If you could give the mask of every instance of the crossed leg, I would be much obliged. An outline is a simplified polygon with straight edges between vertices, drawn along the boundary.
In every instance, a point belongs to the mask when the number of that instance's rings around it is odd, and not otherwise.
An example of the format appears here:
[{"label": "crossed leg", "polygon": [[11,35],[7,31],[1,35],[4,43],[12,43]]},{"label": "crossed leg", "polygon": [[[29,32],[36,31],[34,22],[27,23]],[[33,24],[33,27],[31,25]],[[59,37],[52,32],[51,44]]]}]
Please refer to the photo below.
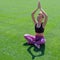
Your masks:
[{"label": "crossed leg", "polygon": [[35,40],[35,36],[29,34],[25,34],[24,36],[25,38],[28,42],[28,44],[34,44]]},{"label": "crossed leg", "polygon": [[38,42],[37,40],[34,45],[38,48],[40,48],[40,45],[45,44],[46,41],[45,38],[41,38]]},{"label": "crossed leg", "polygon": [[41,38],[41,40],[37,41],[36,44],[40,45],[41,44],[45,44],[46,40],[45,38]]}]

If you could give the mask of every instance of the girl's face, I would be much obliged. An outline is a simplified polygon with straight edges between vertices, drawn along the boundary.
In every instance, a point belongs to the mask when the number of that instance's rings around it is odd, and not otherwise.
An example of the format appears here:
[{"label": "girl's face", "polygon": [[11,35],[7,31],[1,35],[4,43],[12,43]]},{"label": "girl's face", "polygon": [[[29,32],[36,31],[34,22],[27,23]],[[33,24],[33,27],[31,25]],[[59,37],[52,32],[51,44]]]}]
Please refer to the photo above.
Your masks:
[{"label": "girl's face", "polygon": [[38,22],[42,22],[43,18],[43,15],[39,13],[37,17]]}]

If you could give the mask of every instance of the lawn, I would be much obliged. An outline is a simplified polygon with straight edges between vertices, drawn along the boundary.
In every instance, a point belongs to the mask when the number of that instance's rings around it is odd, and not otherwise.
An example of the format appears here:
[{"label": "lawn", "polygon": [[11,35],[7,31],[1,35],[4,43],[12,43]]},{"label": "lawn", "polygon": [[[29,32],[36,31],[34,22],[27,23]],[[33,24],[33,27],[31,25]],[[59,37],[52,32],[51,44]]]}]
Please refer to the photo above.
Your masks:
[{"label": "lawn", "polygon": [[[40,56],[37,55],[41,54],[41,50],[37,51],[34,50],[35,47],[33,46],[28,45],[24,44],[27,42],[24,38],[24,34],[26,34],[26,33],[34,35],[35,34],[33,20],[32,22],[31,15],[32,11],[37,7],[37,0],[0,0],[0,60],[56,60],[60,60],[60,47],[59,49],[60,45],[60,0],[41,0],[41,2],[43,9],[47,12],[48,16],[48,20],[45,30],[44,35],[45,33],[46,43],[44,47],[42,48],[44,48],[43,52],[44,50],[44,55]],[[32,58],[32,54],[36,56],[34,59]],[[36,14],[37,16],[38,11]]]}]

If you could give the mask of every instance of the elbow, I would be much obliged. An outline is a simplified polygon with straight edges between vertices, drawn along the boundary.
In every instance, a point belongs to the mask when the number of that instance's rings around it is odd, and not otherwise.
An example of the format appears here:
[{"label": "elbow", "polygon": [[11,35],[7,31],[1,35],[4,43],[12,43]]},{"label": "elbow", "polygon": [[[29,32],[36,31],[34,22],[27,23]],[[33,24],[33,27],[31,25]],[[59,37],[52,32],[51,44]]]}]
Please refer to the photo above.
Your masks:
[{"label": "elbow", "polygon": [[32,14],[33,15],[36,13],[33,11]]},{"label": "elbow", "polygon": [[31,16],[34,16],[34,13],[32,12]]},{"label": "elbow", "polygon": [[48,20],[48,15],[45,15],[45,19]]},{"label": "elbow", "polygon": [[46,15],[47,20],[48,19],[48,15]]},{"label": "elbow", "polygon": [[34,15],[33,11],[32,14],[33,15]]},{"label": "elbow", "polygon": [[48,20],[48,15],[46,15],[46,16]]},{"label": "elbow", "polygon": [[45,17],[48,19],[48,15],[46,13]]},{"label": "elbow", "polygon": [[48,20],[48,16],[46,16],[46,20]]},{"label": "elbow", "polygon": [[46,17],[44,18],[48,18],[48,15],[44,13],[42,14]]}]

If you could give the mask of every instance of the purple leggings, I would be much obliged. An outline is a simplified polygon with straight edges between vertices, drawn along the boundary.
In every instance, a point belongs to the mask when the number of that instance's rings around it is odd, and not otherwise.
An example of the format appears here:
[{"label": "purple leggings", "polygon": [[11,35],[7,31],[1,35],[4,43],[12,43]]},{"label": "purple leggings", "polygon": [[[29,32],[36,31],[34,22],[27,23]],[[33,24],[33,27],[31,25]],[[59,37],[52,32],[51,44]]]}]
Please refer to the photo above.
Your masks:
[{"label": "purple leggings", "polygon": [[36,36],[31,35],[29,34],[25,34],[24,36],[25,38],[28,42],[28,44],[36,44],[34,43],[39,44],[44,44],[46,40],[45,39],[42,35],[41,37],[36,35]]}]

